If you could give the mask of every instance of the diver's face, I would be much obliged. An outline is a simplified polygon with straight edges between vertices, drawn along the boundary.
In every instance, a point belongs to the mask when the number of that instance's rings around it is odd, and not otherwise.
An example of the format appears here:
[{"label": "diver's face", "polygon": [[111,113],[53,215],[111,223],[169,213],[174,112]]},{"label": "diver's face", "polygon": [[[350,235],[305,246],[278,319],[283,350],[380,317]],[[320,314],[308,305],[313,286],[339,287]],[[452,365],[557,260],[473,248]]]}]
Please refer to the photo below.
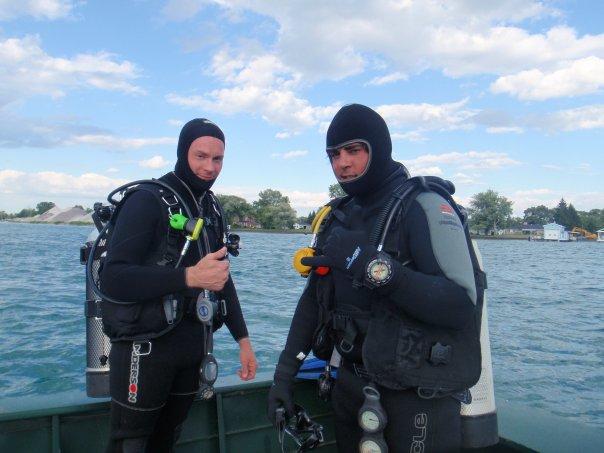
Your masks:
[{"label": "diver's face", "polygon": [[360,142],[350,142],[341,147],[328,149],[328,153],[334,174],[339,182],[344,182],[351,181],[363,175],[367,168],[370,156],[367,144]]},{"label": "diver's face", "polygon": [[210,181],[217,178],[222,168],[224,155],[224,143],[220,140],[214,137],[206,136],[195,139],[191,144],[188,151],[188,164],[193,173],[199,178],[206,181]]}]

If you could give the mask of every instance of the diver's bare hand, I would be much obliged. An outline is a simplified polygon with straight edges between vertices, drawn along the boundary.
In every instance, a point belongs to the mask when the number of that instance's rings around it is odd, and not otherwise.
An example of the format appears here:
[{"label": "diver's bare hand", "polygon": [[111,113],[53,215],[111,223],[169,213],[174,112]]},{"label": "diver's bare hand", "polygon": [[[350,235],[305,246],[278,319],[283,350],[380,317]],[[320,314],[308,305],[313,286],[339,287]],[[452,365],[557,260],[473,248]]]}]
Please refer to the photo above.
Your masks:
[{"label": "diver's bare hand", "polygon": [[227,253],[226,246],[217,251],[208,254],[193,266],[187,267],[185,272],[186,286],[193,288],[201,288],[213,291],[221,291],[228,279],[229,273],[229,261],[224,259]]}]

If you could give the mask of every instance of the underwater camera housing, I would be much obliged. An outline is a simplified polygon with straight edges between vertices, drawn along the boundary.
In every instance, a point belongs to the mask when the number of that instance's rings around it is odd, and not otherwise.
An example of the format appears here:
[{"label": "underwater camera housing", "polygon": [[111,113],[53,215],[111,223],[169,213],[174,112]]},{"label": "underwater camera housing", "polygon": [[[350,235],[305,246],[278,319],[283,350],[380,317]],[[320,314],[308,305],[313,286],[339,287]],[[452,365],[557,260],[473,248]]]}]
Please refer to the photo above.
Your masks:
[{"label": "underwater camera housing", "polygon": [[294,408],[295,414],[287,420],[284,407],[279,407],[276,412],[276,419],[279,430],[279,441],[283,448],[284,436],[285,433],[292,437],[298,448],[297,452],[303,452],[314,448],[324,442],[323,430],[323,426],[318,423],[312,421],[304,409],[304,408],[295,403]]},{"label": "underwater camera housing", "polygon": [[240,246],[240,242],[241,240],[239,235],[233,233],[229,233],[227,234],[226,235],[226,240],[225,245],[227,248],[228,253],[235,257],[239,255]]}]

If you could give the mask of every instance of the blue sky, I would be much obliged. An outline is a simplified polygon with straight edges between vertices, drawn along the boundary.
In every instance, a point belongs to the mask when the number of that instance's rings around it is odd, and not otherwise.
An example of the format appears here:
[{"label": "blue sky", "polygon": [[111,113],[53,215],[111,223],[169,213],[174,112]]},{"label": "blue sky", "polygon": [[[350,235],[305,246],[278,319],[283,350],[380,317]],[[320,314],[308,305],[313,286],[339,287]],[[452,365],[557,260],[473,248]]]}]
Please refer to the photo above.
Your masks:
[{"label": "blue sky", "polygon": [[492,188],[513,201],[515,215],[538,203],[553,207],[562,196],[581,210],[604,208],[604,1],[441,1],[379,0],[374,1],[182,0],[160,1],[0,0],[0,210],[12,212],[48,199],[63,207],[79,204],[90,206],[121,182],[164,174],[174,166],[177,136],[183,123],[194,117],[208,117],[224,129],[227,140],[225,163],[214,192],[239,195],[252,202],[261,190],[272,187],[287,195],[298,214],[305,214],[328,200],[327,187],[335,181],[323,149],[326,126],[340,106],[354,101],[369,105],[384,115],[393,136],[393,155],[415,174],[435,174],[455,181],[458,201],[467,204],[473,194]]}]

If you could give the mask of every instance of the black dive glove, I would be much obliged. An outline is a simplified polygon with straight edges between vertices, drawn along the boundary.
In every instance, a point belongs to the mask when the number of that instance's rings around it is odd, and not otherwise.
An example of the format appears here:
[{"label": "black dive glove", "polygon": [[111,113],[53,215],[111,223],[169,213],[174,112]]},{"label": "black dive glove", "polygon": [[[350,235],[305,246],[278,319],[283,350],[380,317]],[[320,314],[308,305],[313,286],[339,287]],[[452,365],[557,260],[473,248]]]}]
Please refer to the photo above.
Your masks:
[{"label": "black dive glove", "polygon": [[269,391],[268,398],[268,404],[267,415],[270,422],[276,427],[276,410],[280,407],[284,407],[287,419],[295,415],[293,395],[293,383],[300,365],[297,359],[289,357],[284,350],[280,356],[279,361],[275,370],[274,379],[273,383]]},{"label": "black dive glove", "polygon": [[342,227],[335,227],[326,239],[324,246],[322,247],[323,255],[303,258],[301,262],[305,265],[313,267],[327,267],[336,268],[348,274],[354,278],[361,278],[363,274],[365,266],[371,256],[377,254],[376,248],[371,245],[365,232],[356,230],[348,230]]},{"label": "black dive glove", "polygon": [[399,263],[391,259],[389,255],[383,252],[378,252],[376,248],[370,243],[366,233],[362,231],[348,230],[341,227],[335,227],[327,238],[322,250],[324,255],[302,258],[302,264],[313,267],[329,267],[336,268],[350,275],[356,283],[361,284],[372,289],[377,287],[381,288],[383,292],[387,292],[387,288],[395,281],[401,267]]}]

